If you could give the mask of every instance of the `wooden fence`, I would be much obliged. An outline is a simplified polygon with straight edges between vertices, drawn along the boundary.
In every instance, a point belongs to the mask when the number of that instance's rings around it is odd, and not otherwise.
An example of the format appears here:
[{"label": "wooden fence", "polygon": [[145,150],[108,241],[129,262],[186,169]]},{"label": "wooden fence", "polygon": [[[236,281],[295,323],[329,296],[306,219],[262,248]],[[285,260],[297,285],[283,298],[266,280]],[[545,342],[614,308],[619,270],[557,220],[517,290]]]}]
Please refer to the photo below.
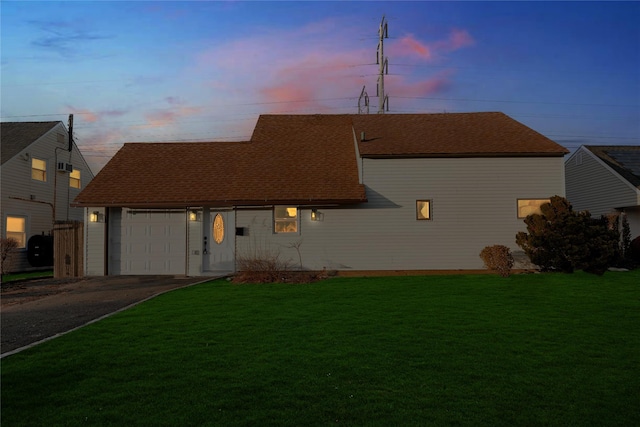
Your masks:
[{"label": "wooden fence", "polygon": [[56,221],[53,228],[54,254],[54,278],[83,277],[83,249],[84,245],[83,238],[83,223],[79,221]]}]

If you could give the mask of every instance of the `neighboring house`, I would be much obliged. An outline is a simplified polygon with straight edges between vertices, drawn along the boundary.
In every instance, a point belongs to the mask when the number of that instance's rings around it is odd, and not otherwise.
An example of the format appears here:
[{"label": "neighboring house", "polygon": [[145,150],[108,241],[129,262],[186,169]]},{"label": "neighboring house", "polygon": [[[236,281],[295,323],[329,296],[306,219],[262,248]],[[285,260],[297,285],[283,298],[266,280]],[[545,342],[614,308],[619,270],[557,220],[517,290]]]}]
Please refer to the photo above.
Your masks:
[{"label": "neighboring house", "polygon": [[49,122],[0,122],[1,156],[1,214],[0,236],[15,238],[19,244],[18,250],[11,255],[6,266],[8,271],[24,271],[35,267],[29,263],[27,252],[29,240],[34,236],[51,236],[54,221],[69,220],[83,220],[84,214],[83,209],[70,207],[70,203],[94,176],[76,145],[69,142],[68,132],[64,124],[58,120]]},{"label": "neighboring house", "polygon": [[632,239],[640,235],[640,146],[582,146],[565,161],[566,187],[566,197],[576,211],[588,210],[595,217],[615,213],[624,213],[629,223]]},{"label": "neighboring house", "polygon": [[516,250],[515,235],[526,228],[522,218],[552,196],[565,194],[563,157],[568,150],[502,113],[468,113],[462,114],[296,115],[261,115],[249,142],[169,143],[127,143],[75,200],[75,205],[85,207],[94,222],[87,222],[86,275],[167,274],[207,275],[217,271],[235,271],[239,257],[279,257],[305,269],[349,271],[483,269],[479,253],[486,245],[503,244]]}]

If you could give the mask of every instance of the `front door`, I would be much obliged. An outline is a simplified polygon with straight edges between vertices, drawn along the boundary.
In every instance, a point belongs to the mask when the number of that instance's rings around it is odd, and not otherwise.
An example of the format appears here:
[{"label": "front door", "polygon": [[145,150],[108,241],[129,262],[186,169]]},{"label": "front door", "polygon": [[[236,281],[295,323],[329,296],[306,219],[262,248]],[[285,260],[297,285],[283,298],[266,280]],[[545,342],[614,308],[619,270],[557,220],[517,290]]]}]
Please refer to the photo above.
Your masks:
[{"label": "front door", "polygon": [[212,210],[209,216],[207,245],[209,246],[208,251],[208,270],[213,271],[235,271],[235,218],[234,211],[222,211]]}]

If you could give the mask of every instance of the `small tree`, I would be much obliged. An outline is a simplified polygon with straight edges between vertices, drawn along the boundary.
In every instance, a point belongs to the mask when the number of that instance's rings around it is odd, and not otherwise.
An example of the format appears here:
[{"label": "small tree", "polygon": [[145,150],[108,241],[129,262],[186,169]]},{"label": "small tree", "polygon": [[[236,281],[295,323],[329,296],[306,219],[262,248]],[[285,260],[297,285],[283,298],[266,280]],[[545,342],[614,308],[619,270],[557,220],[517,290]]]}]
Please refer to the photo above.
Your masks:
[{"label": "small tree", "polygon": [[13,238],[0,238],[0,275],[5,275],[5,262],[11,252],[13,252],[18,246],[18,241]]},{"label": "small tree", "polygon": [[524,221],[527,226],[527,232],[519,232],[516,236],[516,242],[525,252],[533,263],[541,267],[543,271],[557,270],[569,273],[579,269],[596,274],[602,274],[614,263],[618,247],[618,231],[610,230],[606,218],[593,219],[588,212],[574,212],[571,205],[565,198],[558,196],[553,196],[547,204],[541,206],[542,214],[533,214],[526,217]]}]

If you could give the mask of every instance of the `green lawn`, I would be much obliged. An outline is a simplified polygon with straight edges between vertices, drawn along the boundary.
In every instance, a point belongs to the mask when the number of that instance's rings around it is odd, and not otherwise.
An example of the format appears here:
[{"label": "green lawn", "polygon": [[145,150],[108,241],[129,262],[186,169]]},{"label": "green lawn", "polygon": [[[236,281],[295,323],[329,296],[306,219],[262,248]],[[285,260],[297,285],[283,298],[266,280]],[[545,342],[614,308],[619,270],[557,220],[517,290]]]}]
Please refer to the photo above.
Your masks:
[{"label": "green lawn", "polygon": [[52,269],[47,271],[40,271],[30,272],[14,273],[6,274],[2,275],[2,283],[7,283],[22,280],[42,278],[53,277],[53,273]]},{"label": "green lawn", "polygon": [[236,285],[220,280],[168,293],[122,313],[2,360],[2,426],[92,425],[97,426],[311,426],[320,425],[381,426],[463,425],[468,426],[640,426],[640,271],[608,273],[601,277],[581,273],[516,275],[505,279],[490,275],[363,278],[336,278],[308,285]]}]

